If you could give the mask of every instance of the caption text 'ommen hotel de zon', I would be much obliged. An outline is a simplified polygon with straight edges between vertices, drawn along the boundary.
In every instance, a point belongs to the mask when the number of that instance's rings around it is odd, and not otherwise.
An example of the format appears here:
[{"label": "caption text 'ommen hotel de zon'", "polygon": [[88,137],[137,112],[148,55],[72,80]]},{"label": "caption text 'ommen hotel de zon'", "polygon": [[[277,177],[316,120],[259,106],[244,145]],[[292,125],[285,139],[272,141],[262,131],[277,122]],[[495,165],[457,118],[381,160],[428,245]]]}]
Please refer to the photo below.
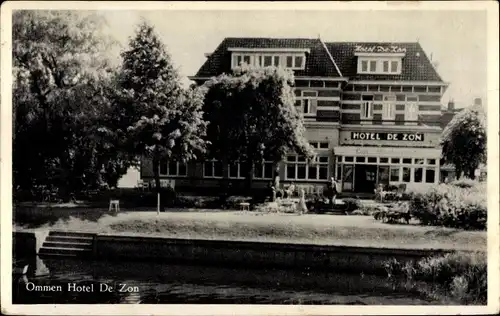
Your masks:
[{"label": "caption text 'ommen hotel de zon'", "polygon": [[[317,150],[316,160],[308,164],[302,156],[288,155],[279,168],[281,182],[323,186],[330,177],[338,179],[343,192],[372,192],[377,184],[391,184],[426,185],[440,182],[440,150],[439,139],[443,129],[441,99],[448,85],[441,78],[419,43],[378,43],[324,42],[319,39],[225,38],[213,53],[206,54],[207,59],[195,76],[189,78],[200,84],[214,76],[226,73],[243,62],[255,66],[278,66],[292,69],[295,77],[296,106],[303,113],[306,127],[306,137]],[[236,186],[242,183],[245,175],[237,163],[225,167],[219,161],[187,162],[165,162],[160,168],[161,177],[174,180],[176,189],[198,188],[203,190],[217,187],[229,179]],[[270,161],[255,167],[254,187],[265,187],[273,178],[273,163]],[[147,181],[153,176],[150,163],[144,161],[141,167],[141,178]]]}]

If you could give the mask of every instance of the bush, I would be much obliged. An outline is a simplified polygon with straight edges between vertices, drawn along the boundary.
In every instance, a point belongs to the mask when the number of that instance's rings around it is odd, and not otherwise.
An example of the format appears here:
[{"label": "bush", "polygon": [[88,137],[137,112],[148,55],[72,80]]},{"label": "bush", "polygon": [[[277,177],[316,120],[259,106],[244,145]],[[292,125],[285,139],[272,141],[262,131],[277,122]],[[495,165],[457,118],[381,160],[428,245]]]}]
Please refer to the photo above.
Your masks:
[{"label": "bush", "polygon": [[411,200],[412,196],[411,193],[405,192],[398,194],[397,192],[393,192],[391,191],[386,193],[384,197],[384,201],[390,202],[397,201],[407,201]]},{"label": "bush", "polygon": [[458,185],[452,184],[445,184],[433,185],[430,189],[424,190],[415,189],[410,193],[412,197],[410,203],[411,214],[416,218],[424,225],[437,225],[455,228],[470,229],[486,229],[487,210],[486,188],[484,184],[476,182],[474,186],[469,188],[462,188],[463,184]]},{"label": "bush", "polygon": [[478,181],[466,178],[461,178],[461,179],[453,181],[449,184],[462,188],[472,188],[478,185]]},{"label": "bush", "polygon": [[230,196],[232,197],[228,197],[226,201],[225,208],[230,209],[240,209],[240,204],[245,202],[248,203],[253,204],[253,200],[251,197],[235,196]]},{"label": "bush", "polygon": [[181,208],[201,208],[208,209],[221,208],[220,201],[219,197],[215,196],[177,196],[175,206]]},{"label": "bush", "polygon": [[438,284],[451,296],[464,304],[485,304],[487,301],[487,257],[485,253],[451,253],[440,256],[424,258],[416,262],[411,262],[403,263],[393,259],[386,262],[384,266],[389,277],[400,276],[404,276],[407,280],[422,281]]},{"label": "bush", "polygon": [[359,200],[358,199],[350,198],[345,198],[347,199],[343,199],[345,210],[347,212],[352,212],[361,208],[362,206]]},{"label": "bush", "polygon": [[411,219],[411,214],[409,210],[409,202],[403,202],[399,201],[388,206],[381,205],[377,210],[371,213],[376,220],[380,220],[384,222],[391,223],[400,223],[403,219],[407,224]]},{"label": "bush", "polygon": [[370,215],[370,214],[365,212],[362,210],[359,209],[354,211],[350,214],[353,215],[359,215],[361,216],[366,215]]}]

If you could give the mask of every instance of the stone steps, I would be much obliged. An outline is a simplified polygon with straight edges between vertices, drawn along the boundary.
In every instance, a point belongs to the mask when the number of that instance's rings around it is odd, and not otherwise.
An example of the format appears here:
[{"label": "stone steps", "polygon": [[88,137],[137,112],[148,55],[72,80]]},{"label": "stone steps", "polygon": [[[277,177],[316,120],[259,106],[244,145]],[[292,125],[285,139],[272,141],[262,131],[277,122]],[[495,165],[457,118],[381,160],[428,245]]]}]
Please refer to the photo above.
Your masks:
[{"label": "stone steps", "polygon": [[58,231],[50,231],[39,251],[39,255],[44,256],[67,257],[86,257],[92,255],[93,245],[93,234],[89,233],[66,232]]}]

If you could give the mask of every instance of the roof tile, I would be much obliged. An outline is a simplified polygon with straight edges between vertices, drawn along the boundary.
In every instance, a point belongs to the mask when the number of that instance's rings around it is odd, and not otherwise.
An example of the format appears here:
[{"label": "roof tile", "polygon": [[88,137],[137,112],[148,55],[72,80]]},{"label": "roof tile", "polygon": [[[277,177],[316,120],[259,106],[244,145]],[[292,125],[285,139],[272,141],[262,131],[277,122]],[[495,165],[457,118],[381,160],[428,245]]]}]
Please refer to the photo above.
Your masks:
[{"label": "roof tile", "polygon": [[[343,75],[351,80],[380,80],[403,81],[443,81],[440,77],[419,43],[360,42],[331,42],[325,44]],[[208,77],[231,72],[231,54],[227,49],[231,47],[246,48],[310,48],[310,53],[306,58],[306,66],[304,70],[293,71],[296,77],[306,76],[311,77],[340,77],[323,45],[319,39],[293,38],[225,38],[201,67],[195,77]],[[406,49],[406,54],[403,58],[402,73],[398,75],[381,75],[357,74],[357,62],[354,53],[355,45],[374,46],[384,46],[395,45]]]}]

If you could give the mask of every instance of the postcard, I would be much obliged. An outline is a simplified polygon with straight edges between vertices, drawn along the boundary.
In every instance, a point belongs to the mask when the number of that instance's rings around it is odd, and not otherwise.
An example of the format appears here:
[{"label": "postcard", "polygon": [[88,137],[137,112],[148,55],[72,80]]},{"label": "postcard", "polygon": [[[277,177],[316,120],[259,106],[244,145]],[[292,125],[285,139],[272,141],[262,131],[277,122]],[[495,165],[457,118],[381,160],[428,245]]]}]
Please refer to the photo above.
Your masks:
[{"label": "postcard", "polygon": [[15,2],[4,2],[1,8],[1,94],[2,312],[9,315],[197,315],[478,314],[499,312],[498,77],[498,5],[494,2],[93,2]]}]

